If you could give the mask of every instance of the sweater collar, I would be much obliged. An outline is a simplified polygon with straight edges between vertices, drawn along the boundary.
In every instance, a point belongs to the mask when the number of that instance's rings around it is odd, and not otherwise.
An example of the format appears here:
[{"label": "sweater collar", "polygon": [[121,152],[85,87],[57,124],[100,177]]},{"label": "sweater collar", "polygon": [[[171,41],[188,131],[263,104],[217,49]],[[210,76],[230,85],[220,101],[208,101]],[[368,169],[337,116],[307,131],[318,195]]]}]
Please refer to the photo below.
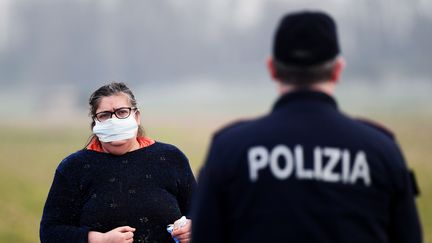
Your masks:
[{"label": "sweater collar", "polygon": [[[94,136],[86,147],[87,150],[91,150],[99,152],[105,152],[103,149],[101,144],[99,140],[96,136]],[[142,148],[150,146],[154,144],[155,142],[154,140],[147,137],[139,136],[136,138],[139,144],[140,148]]]},{"label": "sweater collar", "polygon": [[321,103],[327,104],[331,106],[336,109],[338,108],[335,99],[329,95],[326,94],[322,92],[314,91],[300,90],[302,91],[295,91],[287,93],[279,97],[273,107],[273,111],[285,106],[293,102],[300,101],[315,101]]}]

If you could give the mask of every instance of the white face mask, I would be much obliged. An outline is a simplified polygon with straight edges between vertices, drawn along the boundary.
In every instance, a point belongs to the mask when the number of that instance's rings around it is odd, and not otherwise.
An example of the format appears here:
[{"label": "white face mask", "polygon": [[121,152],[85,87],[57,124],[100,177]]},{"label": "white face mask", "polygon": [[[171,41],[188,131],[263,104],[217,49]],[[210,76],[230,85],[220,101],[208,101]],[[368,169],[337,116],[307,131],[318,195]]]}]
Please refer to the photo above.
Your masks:
[{"label": "white face mask", "polygon": [[93,129],[93,133],[98,137],[100,141],[105,142],[109,142],[123,140],[132,138],[137,135],[138,127],[134,114],[132,114],[127,118],[123,119],[119,119],[114,117],[102,122],[96,120]]}]

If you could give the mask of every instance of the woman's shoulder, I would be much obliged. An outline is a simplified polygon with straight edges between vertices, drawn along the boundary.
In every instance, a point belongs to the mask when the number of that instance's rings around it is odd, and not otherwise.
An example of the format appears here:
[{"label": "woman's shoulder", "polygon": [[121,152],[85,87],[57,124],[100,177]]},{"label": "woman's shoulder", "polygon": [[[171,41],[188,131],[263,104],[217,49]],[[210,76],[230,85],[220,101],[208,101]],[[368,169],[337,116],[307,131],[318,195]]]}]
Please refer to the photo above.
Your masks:
[{"label": "woman's shoulder", "polygon": [[182,153],[182,151],[176,146],[172,144],[161,142],[160,141],[156,141],[154,145],[152,145],[153,149],[157,151],[165,152]]},{"label": "woman's shoulder", "polygon": [[152,144],[153,150],[153,151],[159,154],[167,156],[171,156],[187,160],[187,158],[185,155],[177,146],[167,143],[156,141],[156,142],[153,146]]},{"label": "woman's shoulder", "polygon": [[69,155],[62,160],[59,164],[56,170],[60,172],[60,173],[64,173],[67,171],[75,171],[79,169],[84,166],[88,162],[90,158],[89,157],[90,153],[86,150],[83,149],[75,152]]}]

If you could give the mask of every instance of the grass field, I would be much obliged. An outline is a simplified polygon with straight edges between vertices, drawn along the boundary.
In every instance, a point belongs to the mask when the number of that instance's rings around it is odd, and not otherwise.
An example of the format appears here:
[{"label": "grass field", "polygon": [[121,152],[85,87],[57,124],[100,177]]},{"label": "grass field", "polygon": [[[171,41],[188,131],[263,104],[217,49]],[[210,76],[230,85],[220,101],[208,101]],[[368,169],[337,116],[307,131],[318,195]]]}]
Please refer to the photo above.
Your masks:
[{"label": "grass field", "polygon": [[[60,160],[69,154],[83,147],[89,135],[86,124],[61,127],[57,125],[53,128],[46,125],[37,126],[13,125],[3,125],[0,130],[0,152],[1,156],[0,165],[0,242],[39,242],[38,229],[43,206],[52,180],[54,171]],[[402,146],[409,164],[416,172],[422,193],[417,202],[422,220],[425,242],[432,243],[432,162],[428,160],[432,154],[432,123],[430,117],[403,118],[392,116],[378,118],[395,131]],[[195,172],[197,172],[201,164],[207,148],[209,139],[213,131],[226,121],[215,122],[205,122],[198,124],[178,123],[174,125],[166,124],[148,125],[148,134],[157,140],[174,144],[181,148],[188,156]]]}]

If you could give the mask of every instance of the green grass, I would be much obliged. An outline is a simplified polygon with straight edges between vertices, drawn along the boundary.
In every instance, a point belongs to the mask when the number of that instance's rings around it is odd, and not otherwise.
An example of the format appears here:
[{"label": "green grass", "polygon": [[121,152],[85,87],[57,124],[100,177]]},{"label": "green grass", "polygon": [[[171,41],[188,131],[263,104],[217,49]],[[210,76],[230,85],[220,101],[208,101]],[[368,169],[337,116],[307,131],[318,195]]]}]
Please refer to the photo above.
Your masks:
[{"label": "green grass", "polygon": [[424,238],[426,243],[432,243],[432,163],[431,159],[432,151],[432,119],[427,117],[406,120],[408,119],[401,118],[397,119],[390,119],[385,123],[391,124],[395,131],[397,131],[397,136],[409,165],[409,166],[415,170],[416,175],[420,188],[421,194],[417,201],[423,227]]},{"label": "green grass", "polygon": [[[66,156],[84,146],[89,134],[88,127],[84,124],[75,126],[55,127],[43,126],[3,125],[0,129],[0,196],[0,242],[39,242],[38,231],[43,206],[53,177],[54,171],[60,161]],[[416,171],[422,194],[417,201],[422,221],[425,240],[426,243],[432,243],[432,164],[429,160],[432,146],[432,121],[427,117],[418,117],[409,119],[390,116],[379,118],[396,132],[410,166]],[[224,122],[206,122],[191,124],[184,121],[176,124],[158,123],[148,125],[148,135],[157,140],[175,144],[189,157],[194,172],[198,171],[204,158],[212,132]]]}]

